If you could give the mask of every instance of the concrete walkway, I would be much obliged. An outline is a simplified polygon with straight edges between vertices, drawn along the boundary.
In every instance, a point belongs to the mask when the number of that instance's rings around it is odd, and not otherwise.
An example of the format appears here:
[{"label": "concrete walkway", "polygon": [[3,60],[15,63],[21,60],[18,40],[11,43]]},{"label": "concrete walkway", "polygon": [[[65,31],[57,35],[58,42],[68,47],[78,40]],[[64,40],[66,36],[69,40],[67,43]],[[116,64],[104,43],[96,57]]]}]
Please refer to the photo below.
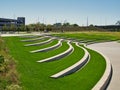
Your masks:
[{"label": "concrete walkway", "polygon": [[111,62],[113,67],[113,74],[112,79],[107,89],[108,90],[120,90],[120,69],[119,71],[120,67],[120,43],[114,42],[108,42],[104,43],[98,43],[90,45],[87,46],[95,50],[97,50],[101,52],[110,59]]}]

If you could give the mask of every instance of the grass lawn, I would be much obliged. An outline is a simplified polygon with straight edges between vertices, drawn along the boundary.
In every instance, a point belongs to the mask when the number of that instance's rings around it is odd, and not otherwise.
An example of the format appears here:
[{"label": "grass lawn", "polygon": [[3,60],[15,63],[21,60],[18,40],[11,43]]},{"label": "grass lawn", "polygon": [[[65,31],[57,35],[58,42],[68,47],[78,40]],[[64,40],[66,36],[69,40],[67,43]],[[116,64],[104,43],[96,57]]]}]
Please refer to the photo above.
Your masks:
[{"label": "grass lawn", "polygon": [[119,39],[120,41],[120,32],[80,32],[76,33],[66,33],[54,34],[52,35],[57,36],[69,38],[80,39],[87,40],[100,41],[102,41],[100,42],[107,40],[105,41],[112,40],[118,40]]},{"label": "grass lawn", "polygon": [[27,51],[29,51],[34,49],[34,47],[24,47],[25,42],[20,42],[21,39],[17,37],[6,37],[8,38],[4,38],[8,47],[9,47],[10,53],[15,59],[17,63],[17,69],[20,75],[20,77],[21,85],[23,86],[23,90],[67,90],[89,90],[95,85],[102,75],[105,69],[105,63],[106,65],[104,58],[99,54],[94,51],[88,49],[91,55],[91,58],[88,64],[81,70],[75,73],[62,78],[56,79],[50,78],[50,76],[70,66],[80,60],[84,54],[84,51],[80,48],[78,47],[74,44],[72,44],[75,50],[73,53],[66,57],[61,59],[61,60],[45,63],[39,63],[35,61],[39,60],[53,56],[68,49],[69,47],[66,42],[63,42],[63,44],[61,47],[51,51],[47,52],[38,53],[32,54]]},{"label": "grass lawn", "polygon": [[[64,80],[62,81],[66,81],[64,85],[62,86],[60,90],[64,90],[62,89],[67,88],[69,90],[91,90],[97,82],[101,77],[103,75],[106,65],[105,59],[98,53],[92,50],[88,49],[87,49],[90,54],[91,58],[89,62],[84,68],[77,72],[66,77],[61,79],[61,81]],[[71,82],[73,83],[70,83]]]},{"label": "grass lawn", "polygon": [[[29,51],[40,49],[49,47],[54,45],[58,43],[58,40],[53,40],[52,42],[42,45],[35,46],[24,46],[25,44],[26,45],[26,43],[24,41],[23,44],[24,44],[23,46],[25,47],[25,49],[29,49]],[[32,45],[32,42],[31,43]],[[38,43],[39,43],[39,42],[38,41]]]},{"label": "grass lawn", "polygon": [[[38,40],[27,42],[25,43],[28,44],[40,42],[46,41],[50,39],[48,38],[43,38],[45,39]],[[22,38],[21,40],[23,40]],[[33,37],[33,39],[34,39],[34,38]]]},{"label": "grass lawn", "polygon": [[21,38],[27,40],[25,39],[29,40],[31,37],[31,39],[34,38],[40,38],[42,36],[34,35],[24,35],[19,38]]}]

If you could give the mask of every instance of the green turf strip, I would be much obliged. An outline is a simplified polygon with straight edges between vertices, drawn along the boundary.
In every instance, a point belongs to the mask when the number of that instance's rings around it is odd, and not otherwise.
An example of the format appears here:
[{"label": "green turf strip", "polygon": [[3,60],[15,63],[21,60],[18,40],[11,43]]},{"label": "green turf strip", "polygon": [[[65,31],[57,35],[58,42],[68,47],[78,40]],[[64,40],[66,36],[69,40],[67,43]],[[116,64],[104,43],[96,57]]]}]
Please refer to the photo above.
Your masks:
[{"label": "green turf strip", "polygon": [[[41,49],[49,47],[57,44],[58,42],[58,40],[53,40],[52,42],[45,44],[36,46],[22,46],[26,48],[24,49],[27,49],[29,51]],[[25,45],[25,43],[23,44]]]},{"label": "green turf strip", "polygon": [[[19,38],[15,37],[10,37],[12,38],[8,37],[10,38],[3,38],[5,39],[7,44],[15,48],[15,49],[19,49],[19,52],[21,50],[20,54],[21,52],[23,55],[22,54],[23,57],[28,54],[30,55],[28,56],[32,56],[35,55],[34,58],[35,60],[39,60],[51,57],[52,56],[59,54],[63,52],[69,48],[68,44],[66,43],[68,42],[63,42],[63,43],[61,47],[51,51],[46,52],[34,53],[29,53],[29,51],[39,49],[39,48],[35,46],[33,48],[32,46],[26,47],[25,48],[24,43],[19,41]],[[12,52],[16,55],[17,54],[15,50]],[[57,41],[59,40],[55,40],[55,43],[59,42]],[[41,46],[42,47],[47,45],[48,44]],[[11,47],[10,49],[12,49]],[[14,42],[16,43],[13,43]]]},{"label": "green turf strip", "polygon": [[[80,60],[81,60],[84,55],[85,54],[83,49],[79,47],[77,47],[73,42],[72,45],[74,49],[74,51],[69,55],[55,62],[52,62],[53,65],[52,66],[55,66],[54,69],[55,67],[54,71],[56,71],[52,74],[54,74],[60,71],[65,69],[74,64]],[[57,63],[58,64],[56,64],[56,63]],[[55,64],[55,65],[54,65],[54,64]]]},{"label": "green turf strip", "polygon": [[[91,60],[89,62],[83,69],[75,73],[65,77],[57,79],[53,79],[48,76],[52,76],[51,75],[66,68],[79,60],[80,58],[81,53],[77,53],[81,51],[80,48],[76,47],[73,43],[72,45],[74,46],[75,50],[76,54],[71,55],[64,58],[60,60],[51,62],[43,63],[37,63],[36,60],[43,57],[49,57],[49,54],[52,55],[52,53],[56,53],[66,49],[66,47],[68,48],[67,44],[64,41],[62,48],[61,47],[57,50],[58,49],[42,54],[31,54],[27,52],[29,50],[21,46],[23,45],[18,39],[18,38],[13,37],[11,38],[5,38],[7,44],[10,50],[10,52],[17,62],[18,65],[17,68],[21,78],[20,78],[22,86],[24,86],[23,89],[24,90],[67,90],[89,90],[95,85],[102,75],[105,69],[105,61],[103,57],[99,54],[94,51],[88,49],[89,52],[91,56]],[[79,59],[78,57],[79,55]]]},{"label": "green turf strip", "polygon": [[[28,42],[20,41],[26,44],[29,44],[41,42],[49,40],[51,38],[43,38],[45,39],[37,40]],[[22,38],[21,40],[23,40]]]},{"label": "green turf strip", "polygon": [[[91,57],[89,63],[82,69],[76,73],[74,74],[72,74],[67,77],[60,79],[61,83],[62,81],[66,81],[66,85],[65,83],[60,89],[60,90],[64,89],[62,90],[66,90],[63,88],[67,88],[69,90],[91,90],[94,86],[99,80],[102,76],[105,70],[106,64],[105,59],[98,53],[92,50],[88,49],[87,49],[90,54]],[[70,83],[71,81],[75,83]],[[70,86],[72,87],[69,87]]]},{"label": "green turf strip", "polygon": [[[26,40],[37,38],[39,38],[43,36],[31,35],[25,35],[22,37],[23,36],[19,36],[21,39]],[[36,36],[34,37],[26,37],[28,36]],[[24,36],[25,36],[25,37],[24,38]]]},{"label": "green turf strip", "polygon": [[79,39],[88,40],[93,40],[94,41],[95,40],[100,41],[105,40],[103,41],[108,40],[106,41],[111,40],[116,40],[120,39],[119,37],[114,35],[113,33],[113,35],[108,33],[97,33],[90,32],[86,33],[75,33],[71,34],[73,33],[69,34],[68,33],[58,34],[54,34],[52,35],[57,36],[69,38]]}]

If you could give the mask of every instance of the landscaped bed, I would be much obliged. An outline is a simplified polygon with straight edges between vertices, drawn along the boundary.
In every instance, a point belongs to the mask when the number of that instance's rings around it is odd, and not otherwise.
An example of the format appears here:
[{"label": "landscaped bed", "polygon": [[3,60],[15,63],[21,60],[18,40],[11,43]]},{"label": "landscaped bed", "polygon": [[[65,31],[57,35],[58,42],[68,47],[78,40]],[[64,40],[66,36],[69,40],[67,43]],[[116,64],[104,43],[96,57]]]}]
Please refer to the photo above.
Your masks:
[{"label": "landscaped bed", "polygon": [[4,40],[0,37],[0,90],[16,90],[14,89],[19,90],[22,88],[18,85],[20,85],[19,78],[19,74],[17,72],[16,67],[16,63],[13,58],[9,55],[8,48],[7,49],[5,42],[4,44]]}]

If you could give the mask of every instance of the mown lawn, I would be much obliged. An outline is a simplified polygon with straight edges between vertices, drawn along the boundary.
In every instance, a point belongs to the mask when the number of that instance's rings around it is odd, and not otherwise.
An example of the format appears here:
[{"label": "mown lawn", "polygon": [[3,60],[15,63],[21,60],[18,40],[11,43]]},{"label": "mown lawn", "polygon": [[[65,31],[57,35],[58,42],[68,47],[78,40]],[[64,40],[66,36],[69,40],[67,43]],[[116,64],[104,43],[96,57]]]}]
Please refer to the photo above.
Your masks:
[{"label": "mown lawn", "polygon": [[10,53],[15,59],[17,63],[17,69],[20,75],[20,77],[21,85],[23,86],[23,90],[89,90],[95,85],[102,75],[105,69],[105,63],[106,65],[104,58],[99,54],[94,51],[88,49],[91,55],[91,58],[88,64],[81,70],[75,73],[62,78],[56,79],[50,78],[50,76],[70,66],[76,62],[81,59],[84,54],[84,51],[80,48],[78,47],[74,44],[72,44],[75,50],[73,53],[66,57],[60,60],[51,62],[43,63],[39,63],[35,61],[39,60],[55,55],[68,49],[69,46],[68,46],[66,42],[63,42],[63,44],[60,48],[47,52],[38,53],[32,54],[28,52],[34,48],[35,47],[26,47],[22,46],[26,43],[20,42],[21,39],[17,37],[6,37],[8,38],[4,38],[8,47],[9,47]]},{"label": "mown lawn", "polygon": [[58,34],[60,33],[56,34],[52,34],[55,36],[57,36],[69,38],[79,39],[88,40],[99,41],[103,41],[107,40],[105,41],[114,40],[120,40],[120,32],[80,32],[76,33],[62,33]]},{"label": "mown lawn", "polygon": [[[37,43],[37,42],[41,42],[49,40],[49,38],[42,38],[44,39],[32,41],[26,42],[26,44]],[[22,40],[24,40],[23,38]],[[27,40],[26,38],[25,40]]]},{"label": "mown lawn", "polygon": [[[28,48],[30,51],[40,49],[49,47],[54,45],[58,43],[58,40],[54,40],[46,44],[35,46],[25,46],[26,50]],[[26,45],[26,42],[21,42],[25,45]],[[33,44],[33,42],[32,42],[29,44]],[[40,41],[36,42],[39,43],[39,42]],[[44,42],[44,41],[43,40],[43,42]]]}]

